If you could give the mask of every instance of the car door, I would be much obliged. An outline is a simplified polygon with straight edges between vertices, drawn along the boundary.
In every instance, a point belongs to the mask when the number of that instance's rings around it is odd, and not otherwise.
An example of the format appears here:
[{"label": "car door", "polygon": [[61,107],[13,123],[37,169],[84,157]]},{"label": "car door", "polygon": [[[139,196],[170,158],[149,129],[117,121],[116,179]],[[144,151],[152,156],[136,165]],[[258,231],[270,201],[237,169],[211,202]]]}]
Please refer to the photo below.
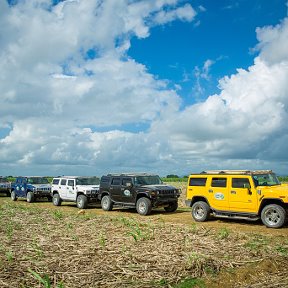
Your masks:
[{"label": "car door", "polygon": [[59,188],[58,190],[59,194],[62,199],[66,199],[67,195],[68,194],[66,190],[67,190],[66,183],[67,185],[67,179],[61,179],[59,184]]},{"label": "car door", "polygon": [[75,180],[73,179],[67,179],[66,186],[66,199],[69,200],[74,201],[76,200],[77,192],[75,186]]},{"label": "car door", "polygon": [[257,212],[257,201],[258,201],[256,188],[255,190],[254,185],[255,184],[250,182],[251,179],[248,177],[238,176],[232,177],[229,196],[229,203],[230,209],[234,211],[245,212]]},{"label": "car door", "polygon": [[121,194],[121,177],[113,177],[111,180],[111,184],[109,189],[110,193],[110,198],[111,196],[112,201],[117,202],[122,202],[123,198]]},{"label": "car door", "polygon": [[210,205],[215,209],[218,210],[223,210],[221,211],[229,210],[228,191],[228,184],[227,177],[216,175],[218,176],[213,176],[209,178],[208,177],[207,185]]},{"label": "car door", "polygon": [[132,178],[130,177],[123,177],[121,183],[121,197],[123,202],[128,203],[135,203],[136,198],[135,193],[136,193],[132,183],[133,183]]}]

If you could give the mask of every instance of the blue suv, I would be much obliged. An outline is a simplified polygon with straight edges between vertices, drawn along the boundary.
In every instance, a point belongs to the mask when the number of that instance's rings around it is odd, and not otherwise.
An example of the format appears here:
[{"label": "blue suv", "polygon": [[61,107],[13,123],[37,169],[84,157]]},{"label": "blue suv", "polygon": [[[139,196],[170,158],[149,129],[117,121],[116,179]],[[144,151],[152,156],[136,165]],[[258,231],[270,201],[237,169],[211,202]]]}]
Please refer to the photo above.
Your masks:
[{"label": "blue suv", "polygon": [[11,200],[16,201],[18,197],[22,198],[26,198],[29,203],[36,201],[37,198],[46,198],[50,201],[52,200],[51,193],[51,185],[46,177],[35,176],[29,177],[24,177],[20,176],[22,177],[17,177],[15,182],[11,184]]}]

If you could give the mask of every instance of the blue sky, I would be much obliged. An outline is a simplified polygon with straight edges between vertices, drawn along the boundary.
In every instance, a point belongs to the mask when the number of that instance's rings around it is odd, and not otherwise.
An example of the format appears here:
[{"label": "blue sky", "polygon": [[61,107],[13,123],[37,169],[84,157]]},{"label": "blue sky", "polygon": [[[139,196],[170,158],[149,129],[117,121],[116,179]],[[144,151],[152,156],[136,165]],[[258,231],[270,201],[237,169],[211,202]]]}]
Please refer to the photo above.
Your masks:
[{"label": "blue sky", "polygon": [[[238,1],[230,0],[222,0],[212,1],[207,0],[203,1],[185,1],[192,4],[198,14],[193,22],[174,22],[169,25],[152,28],[150,37],[143,39],[133,38],[131,47],[128,54],[139,62],[144,63],[151,73],[157,75],[162,79],[167,79],[172,84],[179,84],[183,90],[178,91],[186,104],[190,104],[196,101],[200,101],[215,93],[219,93],[217,86],[218,80],[226,75],[235,74],[237,68],[247,69],[253,62],[257,51],[252,52],[257,43],[255,31],[257,27],[276,24],[287,15],[287,8],[284,0],[242,0]],[[209,79],[201,79],[200,84],[203,90],[195,100],[195,91],[197,95],[197,79],[195,75],[195,67],[201,68],[208,59],[214,62],[209,71]]]},{"label": "blue sky", "polygon": [[12,1],[0,0],[0,123],[0,175],[32,174],[47,175],[74,174],[83,175],[101,175],[108,172],[149,171],[162,175],[173,174],[183,175],[208,169],[272,169],[281,174],[287,174],[288,112],[288,24],[286,0],[217,0],[142,0],[136,1],[124,0],[86,1],[76,0],[56,1],[46,0]]}]

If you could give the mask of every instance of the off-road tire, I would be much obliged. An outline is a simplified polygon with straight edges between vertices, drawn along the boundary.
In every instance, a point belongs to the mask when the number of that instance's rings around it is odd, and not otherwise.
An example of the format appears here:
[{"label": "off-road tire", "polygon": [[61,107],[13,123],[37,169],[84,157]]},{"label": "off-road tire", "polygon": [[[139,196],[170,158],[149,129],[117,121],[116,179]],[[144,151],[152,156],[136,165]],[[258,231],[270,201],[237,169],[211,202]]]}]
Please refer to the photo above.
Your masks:
[{"label": "off-road tire", "polygon": [[12,191],[10,196],[11,196],[12,201],[16,201],[17,199],[17,197],[15,191],[14,190]]},{"label": "off-road tire", "polygon": [[29,191],[28,193],[27,191],[26,199],[28,203],[32,203],[35,202],[35,196],[33,192]]},{"label": "off-road tire", "polygon": [[113,203],[109,195],[104,195],[101,200],[101,206],[104,211],[111,211],[113,208]]},{"label": "off-road tire", "polygon": [[195,202],[192,207],[192,216],[195,221],[199,222],[203,222],[208,220],[210,215],[210,208],[208,204],[206,202],[202,201],[197,201],[199,202]]},{"label": "off-road tire", "polygon": [[76,204],[79,209],[86,209],[88,205],[88,200],[86,196],[84,195],[78,195],[76,200]]},{"label": "off-road tire", "polygon": [[178,202],[171,202],[170,201],[169,206],[164,207],[164,210],[167,212],[175,212],[177,210],[178,206]]},{"label": "off-road tire", "polygon": [[271,204],[264,207],[261,212],[261,218],[262,222],[266,227],[271,228],[280,228],[284,225],[286,221],[287,213],[285,209],[281,206],[276,204]]},{"label": "off-road tire", "polygon": [[152,209],[152,205],[151,200],[145,197],[140,197],[142,198],[139,198],[136,204],[136,209],[139,214],[145,216],[150,214]]},{"label": "off-road tire", "polygon": [[53,197],[52,201],[55,206],[60,206],[62,202],[62,199],[61,199],[59,194],[57,193],[56,192],[53,196]]}]

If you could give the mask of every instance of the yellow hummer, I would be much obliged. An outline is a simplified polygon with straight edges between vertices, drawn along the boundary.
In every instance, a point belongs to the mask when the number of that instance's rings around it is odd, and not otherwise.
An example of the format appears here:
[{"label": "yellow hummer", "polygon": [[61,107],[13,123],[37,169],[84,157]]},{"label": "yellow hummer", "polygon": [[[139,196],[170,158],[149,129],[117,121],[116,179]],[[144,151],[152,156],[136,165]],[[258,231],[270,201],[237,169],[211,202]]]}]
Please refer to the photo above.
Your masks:
[{"label": "yellow hummer", "polygon": [[280,183],[276,175],[270,170],[260,170],[256,171],[242,170],[214,170],[212,171],[204,171],[198,174],[191,174],[188,179],[186,205],[192,208],[192,216],[195,221],[202,222],[207,221],[211,214],[216,217],[252,220],[261,219],[265,226],[271,228],[279,228],[285,225],[288,213],[288,185]]}]

